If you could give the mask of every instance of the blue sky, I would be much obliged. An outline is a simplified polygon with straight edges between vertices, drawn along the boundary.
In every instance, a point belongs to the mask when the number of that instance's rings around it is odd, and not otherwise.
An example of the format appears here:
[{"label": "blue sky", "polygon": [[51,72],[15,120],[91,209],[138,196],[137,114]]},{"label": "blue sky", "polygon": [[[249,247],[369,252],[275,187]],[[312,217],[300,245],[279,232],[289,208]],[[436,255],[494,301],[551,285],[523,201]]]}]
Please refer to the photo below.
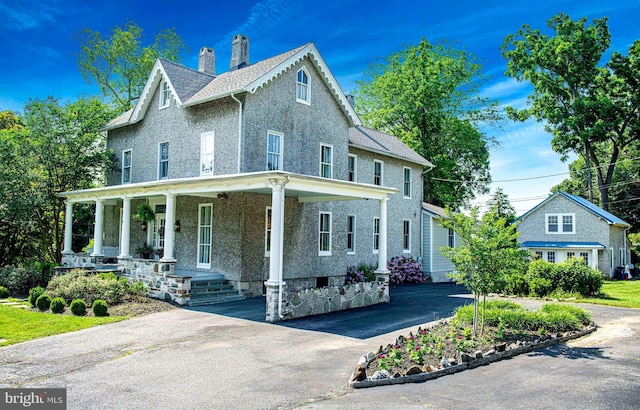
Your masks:
[{"label": "blue sky", "polygon": [[[0,110],[22,111],[29,98],[44,98],[50,95],[66,100],[73,100],[83,95],[97,94],[97,89],[84,81],[76,66],[77,44],[72,35],[84,26],[107,34],[114,27],[133,20],[142,27],[149,39],[160,29],[173,28],[188,46],[189,52],[181,61],[186,65],[197,69],[197,51],[204,45],[215,48],[217,73],[228,70],[232,35],[242,33],[250,38],[250,61],[255,62],[313,41],[345,92],[352,90],[368,64],[424,37],[431,41],[446,40],[476,55],[491,79],[482,90],[483,95],[496,99],[503,105],[523,107],[530,88],[504,76],[506,63],[500,55],[499,49],[506,35],[515,32],[524,24],[544,30],[549,18],[561,11],[575,19],[586,17],[590,20],[607,15],[612,36],[611,49],[626,53],[632,42],[640,37],[640,0],[620,0],[608,3],[601,0],[561,1],[520,0],[479,2],[464,0],[446,2],[393,0],[379,1],[344,0],[339,2],[310,0],[160,1],[153,2],[112,0],[91,2],[75,0],[0,0]],[[520,215],[541,200],[567,175],[510,182],[506,181],[568,172],[567,167],[550,148],[550,135],[544,132],[543,125],[534,122],[516,123],[507,122],[500,128],[485,129],[486,133],[497,138],[501,144],[491,152],[491,171],[494,182],[491,189],[502,186]],[[488,197],[479,197],[473,204],[483,205]]]}]

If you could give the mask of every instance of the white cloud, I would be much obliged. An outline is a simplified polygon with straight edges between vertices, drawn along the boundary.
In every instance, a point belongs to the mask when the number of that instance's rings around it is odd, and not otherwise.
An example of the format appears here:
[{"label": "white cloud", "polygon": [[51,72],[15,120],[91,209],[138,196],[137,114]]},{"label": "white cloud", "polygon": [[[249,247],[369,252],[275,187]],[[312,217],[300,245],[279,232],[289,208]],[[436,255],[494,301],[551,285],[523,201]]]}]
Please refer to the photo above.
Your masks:
[{"label": "white cloud", "polygon": [[49,2],[36,1],[24,2],[16,2],[16,5],[9,2],[2,1],[0,4],[0,13],[3,17],[3,23],[4,29],[21,31],[22,30],[34,29],[40,27],[43,23],[55,21],[54,15],[56,12]]},{"label": "white cloud", "polygon": [[[482,89],[480,93],[481,97],[494,99],[511,96],[521,96],[527,89],[527,95],[531,87],[527,82],[522,82],[512,78],[511,78],[495,83]],[[508,105],[512,105],[510,102]]]}]

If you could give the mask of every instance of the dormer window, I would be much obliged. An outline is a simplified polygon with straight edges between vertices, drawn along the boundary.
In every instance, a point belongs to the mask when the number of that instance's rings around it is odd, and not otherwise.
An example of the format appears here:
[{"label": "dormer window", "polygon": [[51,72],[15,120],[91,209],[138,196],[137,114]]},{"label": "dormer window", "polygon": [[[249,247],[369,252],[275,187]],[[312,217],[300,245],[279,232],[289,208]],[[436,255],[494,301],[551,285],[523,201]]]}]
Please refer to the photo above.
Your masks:
[{"label": "dormer window", "polygon": [[160,109],[168,107],[170,103],[170,90],[169,85],[167,81],[163,81],[162,86],[159,104]]},{"label": "dormer window", "polygon": [[296,98],[297,102],[306,104],[310,104],[309,87],[309,78],[305,68],[301,68],[297,73],[296,94]]}]

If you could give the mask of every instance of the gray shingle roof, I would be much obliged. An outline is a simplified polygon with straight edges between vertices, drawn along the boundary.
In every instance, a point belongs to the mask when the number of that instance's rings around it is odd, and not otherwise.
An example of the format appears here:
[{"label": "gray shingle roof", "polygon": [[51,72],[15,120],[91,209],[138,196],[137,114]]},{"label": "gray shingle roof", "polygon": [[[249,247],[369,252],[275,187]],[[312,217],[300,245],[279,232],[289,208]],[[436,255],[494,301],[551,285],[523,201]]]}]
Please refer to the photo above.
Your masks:
[{"label": "gray shingle roof", "polygon": [[309,45],[307,44],[297,48],[240,69],[226,72],[212,80],[206,85],[184,102],[189,105],[203,101],[206,101],[235,92],[240,91],[267,74],[272,70]]},{"label": "gray shingle roof", "polygon": [[422,204],[423,209],[429,211],[437,216],[442,217],[442,218],[446,217],[446,212],[444,208],[428,203],[424,202]]},{"label": "gray shingle roof", "polygon": [[176,93],[182,102],[186,101],[213,80],[215,79],[215,76],[192,69],[179,64],[162,59],[159,59]]},{"label": "gray shingle roof", "polygon": [[414,151],[399,139],[394,136],[362,126],[356,126],[349,129],[349,144],[357,148],[379,153],[390,156],[410,161],[425,166],[434,167],[429,161]]}]

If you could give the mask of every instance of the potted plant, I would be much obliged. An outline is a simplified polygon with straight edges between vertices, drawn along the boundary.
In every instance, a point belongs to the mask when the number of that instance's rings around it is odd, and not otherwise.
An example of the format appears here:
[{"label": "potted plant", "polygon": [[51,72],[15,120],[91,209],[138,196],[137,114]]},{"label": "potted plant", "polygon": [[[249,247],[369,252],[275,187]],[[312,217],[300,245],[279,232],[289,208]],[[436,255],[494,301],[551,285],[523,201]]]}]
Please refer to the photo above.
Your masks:
[{"label": "potted plant", "polygon": [[162,248],[158,248],[154,250],[154,253],[161,259],[164,255],[164,249]]},{"label": "potted plant", "polygon": [[149,204],[143,203],[137,208],[136,214],[135,212],[134,219],[142,222],[141,226],[143,231],[146,231],[148,221],[149,222],[155,221],[156,217],[155,213]]},{"label": "potted plant", "polygon": [[142,246],[140,246],[136,247],[135,251],[139,254],[140,258],[145,259],[150,259],[153,252],[153,248],[145,242]]}]

